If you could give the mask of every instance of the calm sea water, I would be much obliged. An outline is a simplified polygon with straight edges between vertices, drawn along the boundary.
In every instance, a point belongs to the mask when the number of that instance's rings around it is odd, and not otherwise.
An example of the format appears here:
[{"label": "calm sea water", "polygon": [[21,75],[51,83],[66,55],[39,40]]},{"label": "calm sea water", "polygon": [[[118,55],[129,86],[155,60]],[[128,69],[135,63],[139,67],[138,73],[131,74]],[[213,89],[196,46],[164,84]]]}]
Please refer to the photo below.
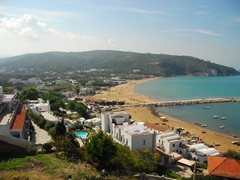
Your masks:
[{"label": "calm sea water", "polygon": [[[136,86],[135,91],[139,93],[149,97],[153,99],[165,101],[178,100],[202,99],[207,98],[212,98],[233,97],[240,98],[240,76],[216,77],[196,77],[185,76],[181,77],[162,78],[147,82]],[[163,113],[168,115],[190,123],[198,122],[203,124],[207,124],[206,129],[210,129],[219,132],[230,135],[234,134],[240,137],[240,103],[214,103],[210,104],[204,104],[180,106],[162,107],[156,109]],[[213,115],[218,115],[219,117],[218,119],[213,119]],[[226,120],[220,120],[220,116],[221,117],[226,117]],[[225,129],[219,129],[219,126],[225,126]],[[203,106],[209,106],[209,109],[204,109]]]}]

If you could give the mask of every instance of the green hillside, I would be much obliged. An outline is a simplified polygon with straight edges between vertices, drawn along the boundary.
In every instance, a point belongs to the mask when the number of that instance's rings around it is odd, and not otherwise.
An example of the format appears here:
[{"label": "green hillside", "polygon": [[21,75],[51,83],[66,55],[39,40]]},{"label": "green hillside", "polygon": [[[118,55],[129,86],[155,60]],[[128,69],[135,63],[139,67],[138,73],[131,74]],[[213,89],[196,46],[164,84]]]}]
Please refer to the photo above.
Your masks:
[{"label": "green hillside", "polygon": [[102,50],[95,50],[97,51],[77,52],[52,52],[33,54],[28,54],[7,58],[0,59],[0,70],[5,69],[9,71],[16,71],[20,69],[25,69],[29,70],[33,67],[35,71],[51,71],[60,72],[80,70],[97,69],[105,69],[117,74],[117,73],[121,74],[132,73],[134,69],[139,69],[138,74],[146,75],[165,76],[192,75],[222,76],[237,75],[240,73],[233,68],[213,63],[189,56],[181,56],[160,54],[140,53],[118,51]]}]

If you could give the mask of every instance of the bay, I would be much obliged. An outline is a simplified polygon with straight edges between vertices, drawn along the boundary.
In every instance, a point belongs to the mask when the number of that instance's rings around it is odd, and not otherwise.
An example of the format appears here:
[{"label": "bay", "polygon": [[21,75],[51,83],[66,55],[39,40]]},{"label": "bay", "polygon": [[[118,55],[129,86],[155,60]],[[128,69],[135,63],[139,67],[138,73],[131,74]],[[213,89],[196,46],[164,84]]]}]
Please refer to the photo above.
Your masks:
[{"label": "bay", "polygon": [[[135,87],[135,91],[139,93],[154,99],[162,101],[183,100],[199,99],[212,98],[220,98],[227,97],[240,98],[240,76],[212,77],[181,76],[183,77],[161,78],[138,85]],[[189,123],[193,123],[198,122],[203,124],[207,124],[206,129],[210,129],[218,132],[230,135],[234,134],[240,137],[240,103],[237,102],[233,103],[218,103],[191,105],[180,106],[160,107],[156,109],[162,113],[163,113]],[[213,115],[217,115],[220,117],[213,120]],[[223,116],[227,118],[224,121],[219,119]],[[209,106],[209,109],[204,109],[203,106]],[[225,126],[225,129],[220,129],[219,126]]]}]

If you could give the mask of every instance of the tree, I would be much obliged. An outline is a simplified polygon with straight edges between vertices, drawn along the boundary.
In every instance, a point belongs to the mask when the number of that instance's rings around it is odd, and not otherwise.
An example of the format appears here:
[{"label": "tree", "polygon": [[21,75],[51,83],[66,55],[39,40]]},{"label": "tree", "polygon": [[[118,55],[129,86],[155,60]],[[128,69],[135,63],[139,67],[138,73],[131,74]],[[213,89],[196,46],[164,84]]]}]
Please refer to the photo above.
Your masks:
[{"label": "tree", "polygon": [[111,137],[105,134],[101,131],[100,132],[93,135],[89,137],[89,141],[85,144],[86,160],[88,161],[97,167],[104,168],[108,165],[109,165],[111,160],[113,159],[116,154],[117,150],[116,146]]},{"label": "tree", "polygon": [[66,134],[66,128],[64,124],[64,120],[61,120],[61,121],[57,123],[56,128],[56,136],[62,136]]},{"label": "tree", "polygon": [[28,88],[30,89],[24,89],[21,94],[20,96],[20,100],[21,102],[25,102],[27,100],[37,100],[38,96],[39,98],[38,92],[37,90],[33,88]]},{"label": "tree", "polygon": [[48,143],[44,143],[42,147],[46,152],[51,152],[53,145],[53,143],[51,142],[46,142]]},{"label": "tree", "polygon": [[74,111],[75,110],[75,106],[77,104],[73,101],[68,101],[66,108],[67,110]]},{"label": "tree", "polygon": [[230,158],[240,159],[240,153],[236,151],[232,150],[229,149],[226,153],[223,154],[223,156]]},{"label": "tree", "polygon": [[136,152],[138,157],[138,161],[137,168],[138,168],[140,172],[152,172],[156,170],[158,165],[158,161],[159,157],[160,157],[158,153],[153,153],[151,152],[147,149],[141,149],[143,150],[139,150]]},{"label": "tree", "polygon": [[48,131],[48,134],[51,135],[52,138],[56,137],[56,126],[51,127]]},{"label": "tree", "polygon": [[132,151],[128,148],[130,147],[119,145],[121,144],[116,144],[117,149],[117,153],[112,160],[111,163],[118,167],[117,168],[121,167],[127,170],[131,170],[135,169],[136,165],[138,160],[136,154]]},{"label": "tree", "polygon": [[80,151],[78,150],[79,146],[79,144],[75,141],[75,137],[70,133],[67,133],[63,136],[58,136],[55,138],[54,145],[56,148],[56,154],[58,157],[75,161],[76,160],[80,157]]},{"label": "tree", "polygon": [[71,128],[72,131],[79,130],[83,130],[83,128],[82,124],[78,121],[72,125]]},{"label": "tree", "polygon": [[50,121],[46,121],[44,128],[46,131],[49,131],[50,128],[54,126],[54,123]]},{"label": "tree", "polygon": [[46,122],[47,122],[45,118],[43,117],[39,117],[37,123],[38,126],[42,129],[44,129]]}]

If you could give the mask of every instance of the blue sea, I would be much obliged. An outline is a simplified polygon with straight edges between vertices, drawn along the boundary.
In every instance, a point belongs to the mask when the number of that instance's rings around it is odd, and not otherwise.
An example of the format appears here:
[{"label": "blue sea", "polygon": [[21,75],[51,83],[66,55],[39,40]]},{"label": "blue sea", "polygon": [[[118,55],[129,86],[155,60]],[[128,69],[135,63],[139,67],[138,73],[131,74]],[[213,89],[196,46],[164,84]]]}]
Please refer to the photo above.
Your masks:
[{"label": "blue sea", "polygon": [[[210,98],[222,98],[227,97],[240,98],[240,76],[209,77],[201,76],[183,76],[179,77],[161,78],[144,83],[136,86],[135,91],[153,99],[164,101],[183,100],[199,99]],[[218,132],[230,135],[234,134],[240,137],[240,103],[236,102],[229,103],[218,103],[190,105],[180,106],[160,107],[156,109],[160,112],[189,123],[193,123],[198,122],[203,124],[207,124],[206,129],[210,129]],[[218,115],[219,118],[213,120],[213,115]],[[227,117],[225,120],[220,120],[220,117]],[[225,126],[225,129],[219,129],[219,126]],[[204,109],[203,106],[208,106],[210,109]]]}]

